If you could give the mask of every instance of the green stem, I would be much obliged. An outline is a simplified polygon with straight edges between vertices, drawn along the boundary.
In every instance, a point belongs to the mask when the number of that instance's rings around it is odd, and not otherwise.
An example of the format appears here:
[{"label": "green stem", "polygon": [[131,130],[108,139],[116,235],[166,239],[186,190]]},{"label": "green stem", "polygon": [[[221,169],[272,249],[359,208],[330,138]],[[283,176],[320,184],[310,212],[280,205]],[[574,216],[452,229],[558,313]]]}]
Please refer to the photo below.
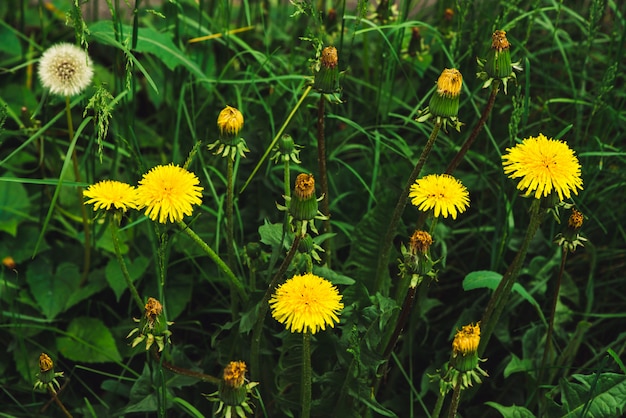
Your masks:
[{"label": "green stem", "polygon": [[284,182],[284,194],[286,197],[290,197],[291,195],[290,171],[290,160],[291,159],[287,158],[284,161],[284,176],[283,174]]},{"label": "green stem", "polygon": [[477,136],[482,129],[486,121],[492,110],[499,88],[500,80],[494,80],[488,101],[481,115],[481,117],[473,129],[470,135],[448,166],[446,170],[446,174],[452,174],[459,164],[475,140]]},{"label": "green stem", "polygon": [[311,334],[308,329],[303,333],[302,350],[302,409],[301,418],[309,418],[311,411],[312,389],[311,350]]},{"label": "green stem", "polygon": [[154,347],[151,350],[153,356],[156,361],[161,363],[164,368],[174,373],[194,378],[217,385],[220,383],[220,379],[214,376],[179,367],[174,365],[170,363],[166,360],[161,357]]},{"label": "green stem", "polygon": [[224,272],[230,280],[233,285],[234,285],[243,301],[247,301],[248,296],[242,283],[224,261],[213,251],[211,247],[190,228],[183,221],[179,221],[178,225],[181,229],[184,232],[217,264],[218,268]]},{"label": "green stem", "polygon": [[477,355],[481,357],[500,317],[509,299],[512,288],[516,281],[525,258],[530,243],[541,223],[545,210],[540,208],[540,199],[533,199],[530,210],[530,219],[524,239],[513,261],[505,273],[501,281],[491,297],[481,320],[481,336]]},{"label": "green stem", "polygon": [[[321,93],[318,103],[317,124],[318,165],[319,165],[321,191],[323,196],[322,205],[322,214],[328,218],[324,220],[323,226],[324,224],[323,233],[331,233],[331,228],[329,202],[329,191],[326,161],[326,150],[324,129],[325,127],[325,96]],[[326,239],[323,244],[324,248],[324,253],[325,263],[329,269],[332,256],[331,251],[331,239]]]},{"label": "green stem", "polygon": [[459,379],[457,381],[453,391],[451,401],[450,408],[448,414],[448,418],[455,418],[458,408],[460,399],[461,391],[461,379],[459,375]]},{"label": "green stem", "polygon": [[234,198],[233,193],[234,186],[233,182],[234,160],[228,156],[227,171],[227,186],[226,207],[227,237],[227,261],[230,268],[233,269],[235,260],[234,248],[235,242],[234,244],[233,202]]},{"label": "green stem", "polygon": [[[80,286],[82,286],[87,279],[90,270],[91,254],[91,231],[88,220],[87,213],[85,206],[83,203],[83,191],[81,187],[77,187],[77,190],[79,201],[84,234],[84,253],[83,270],[80,281]],[[65,105],[68,130],[69,140],[72,144],[74,137],[74,130],[72,116],[71,112],[70,97],[66,95],[66,107]],[[81,182],[81,178],[78,159],[75,148],[72,153],[72,159],[75,181],[77,182]]]},{"label": "green stem", "polygon": [[258,311],[252,337],[250,361],[252,380],[257,382],[260,378],[259,374],[260,366],[260,341],[265,317],[269,308],[269,300],[275,289],[281,281],[283,275],[286,271],[298,248],[301,238],[301,234],[296,234],[290,249],[278,270],[274,276],[267,289],[262,300],[259,304]]},{"label": "green stem", "polygon": [[433,411],[432,415],[431,413],[431,418],[439,418],[443,405],[443,403],[445,399],[445,393],[440,391],[435,405]]},{"label": "green stem", "polygon": [[133,283],[129,273],[125,262],[121,252],[119,239],[117,231],[118,229],[115,219],[111,219],[109,223],[112,239],[113,244],[116,256],[124,278],[127,286],[130,292],[133,299],[141,312],[145,309],[144,304],[136,288]]},{"label": "green stem", "polygon": [[431,134],[417,163],[409,177],[395,207],[386,233],[383,239],[376,273],[374,293],[382,290],[385,283],[388,288],[388,279],[388,262],[394,237],[398,225],[406,205],[410,188],[418,177],[424,165],[436,139],[442,123],[438,120],[433,127]]}]

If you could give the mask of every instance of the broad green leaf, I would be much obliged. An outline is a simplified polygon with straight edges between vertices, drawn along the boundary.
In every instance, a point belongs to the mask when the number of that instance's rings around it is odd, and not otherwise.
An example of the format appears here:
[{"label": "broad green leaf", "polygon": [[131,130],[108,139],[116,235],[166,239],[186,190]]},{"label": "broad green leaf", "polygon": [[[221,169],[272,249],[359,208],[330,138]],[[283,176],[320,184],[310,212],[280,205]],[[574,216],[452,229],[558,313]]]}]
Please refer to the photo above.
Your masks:
[{"label": "broad green leaf", "polygon": [[340,274],[333,270],[326,267],[320,266],[314,266],[313,272],[317,275],[326,279],[335,285],[353,285],[355,282],[355,280],[347,276]]},{"label": "broad green leaf", "polygon": [[530,411],[526,408],[521,406],[511,405],[513,406],[504,406],[499,404],[495,402],[486,402],[486,404],[494,408],[500,412],[504,418],[535,418],[535,414]]},{"label": "broad green leaf", "polygon": [[110,331],[101,320],[87,317],[79,317],[72,320],[67,331],[68,336],[61,337],[57,338],[57,347],[60,353],[65,357],[74,361],[88,363],[117,362],[121,361],[121,357],[115,343],[115,341]]},{"label": "broad green leaf", "polygon": [[[127,289],[127,284],[118,261],[117,258],[112,258],[107,265],[105,271],[106,279],[116,296],[116,300],[119,302],[121,296]],[[126,260],[126,266],[132,282],[134,282],[144,274],[149,264],[149,260],[144,257],[138,257],[130,263]]]},{"label": "broad green leaf", "polygon": [[11,56],[18,56],[22,55],[22,50],[21,45],[19,39],[16,34],[15,30],[8,26],[4,24],[0,24],[0,51],[5,52]]},{"label": "broad green leaf", "polygon": [[261,238],[260,241],[265,244],[273,247],[274,248],[280,246],[282,242],[283,230],[283,225],[277,223],[271,224],[266,221],[263,225],[258,228],[258,231]]},{"label": "broad green leaf", "polygon": [[[502,274],[493,271],[483,270],[472,272],[466,275],[463,281],[463,289],[466,291],[481,288],[487,288],[495,291],[502,279]],[[513,292],[517,292],[520,296],[531,304],[537,311],[543,322],[546,323],[545,318],[538,303],[531,294],[526,291],[519,283],[514,283],[512,290]]]},{"label": "broad green leaf", "polygon": [[533,361],[530,359],[521,359],[517,356],[515,354],[511,354],[511,359],[507,365],[503,373],[504,378],[508,378],[512,374],[518,372],[526,372],[531,370],[535,367]]},{"label": "broad green leaf", "polygon": [[74,291],[78,288],[80,281],[80,273],[77,265],[65,262],[58,265],[55,272],[52,264],[47,258],[39,257],[29,264],[26,273],[26,279],[32,293],[42,312],[48,319],[52,319],[65,310],[67,305],[68,300]]},{"label": "broad green leaf", "polygon": [[17,233],[17,228],[20,222],[26,218],[29,207],[28,195],[25,187],[21,184],[17,182],[6,182],[0,177],[0,231],[3,231],[15,237]]},{"label": "broad green leaf", "polygon": [[622,415],[626,410],[626,375],[613,373],[603,373],[599,375],[595,374],[587,375],[574,374],[572,377],[576,382],[561,379],[559,383],[561,390],[562,403],[560,417],[594,417],[598,418],[607,417],[617,417]]}]

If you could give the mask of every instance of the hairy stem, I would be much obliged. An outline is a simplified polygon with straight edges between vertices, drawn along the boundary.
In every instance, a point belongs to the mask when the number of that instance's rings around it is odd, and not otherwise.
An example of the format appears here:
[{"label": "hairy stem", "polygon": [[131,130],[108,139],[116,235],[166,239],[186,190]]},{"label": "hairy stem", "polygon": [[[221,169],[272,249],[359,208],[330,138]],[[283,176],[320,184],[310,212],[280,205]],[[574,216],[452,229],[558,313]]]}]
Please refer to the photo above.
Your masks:
[{"label": "hairy stem", "polygon": [[301,335],[303,336],[302,345],[302,394],[301,398],[302,404],[302,409],[301,418],[309,418],[311,411],[312,390],[311,381],[312,377],[311,362],[311,334],[308,329]]},{"label": "hairy stem", "polygon": [[120,245],[118,233],[118,227],[115,219],[110,219],[109,226],[111,233],[112,240],[117,260],[128,288],[134,301],[138,307],[141,312],[145,309],[144,304],[136,288],[133,283],[129,273],[124,259],[122,255]]},{"label": "hairy stem", "polygon": [[[325,99],[324,94],[320,94],[320,98],[318,103],[317,124],[318,166],[319,164],[320,179],[321,189],[323,197],[322,204],[322,214],[328,218],[323,221],[323,233],[331,233],[331,228],[329,202],[329,189],[328,184],[325,137],[324,131],[325,125]],[[332,250],[331,239],[326,239],[323,244],[325,255],[325,262],[328,267],[330,266],[332,256],[331,251]]]}]

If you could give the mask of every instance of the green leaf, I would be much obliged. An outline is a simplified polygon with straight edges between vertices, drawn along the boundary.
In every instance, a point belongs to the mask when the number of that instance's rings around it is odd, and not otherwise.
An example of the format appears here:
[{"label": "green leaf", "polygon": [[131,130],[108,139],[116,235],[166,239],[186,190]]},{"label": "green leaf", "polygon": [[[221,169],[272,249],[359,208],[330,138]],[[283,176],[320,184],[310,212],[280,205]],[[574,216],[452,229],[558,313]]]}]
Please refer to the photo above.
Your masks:
[{"label": "green leaf", "polygon": [[504,406],[499,404],[495,402],[486,402],[486,404],[494,408],[500,412],[504,418],[535,418],[535,414],[534,414],[526,408],[521,406],[511,405],[513,406]]},{"label": "green leaf", "polygon": [[515,354],[511,354],[511,359],[504,370],[503,375],[507,379],[511,374],[519,372],[525,372],[533,370],[534,364],[531,359],[521,359],[517,356]]},{"label": "green leaf", "polygon": [[66,262],[59,264],[55,273],[52,264],[47,258],[40,257],[36,259],[28,266],[26,274],[26,279],[32,293],[42,312],[48,319],[52,319],[65,310],[69,299],[73,292],[77,289],[80,282],[80,273],[77,266]]},{"label": "green leaf", "polygon": [[280,247],[283,241],[282,239],[283,235],[283,224],[276,223],[272,224],[265,221],[264,225],[260,226],[258,230],[260,237],[260,241],[264,244],[269,245],[273,248]]},{"label": "green leaf", "polygon": [[28,211],[29,205],[28,195],[25,187],[21,184],[17,182],[4,182],[0,177],[0,231],[4,231],[15,237],[17,233],[17,228],[20,222],[25,219],[25,215]]},{"label": "green leaf", "polygon": [[[472,272],[466,275],[463,281],[463,289],[466,291],[482,288],[487,288],[495,291],[502,279],[502,274],[493,271],[483,270]],[[538,303],[531,294],[526,291],[519,283],[514,283],[512,290],[513,292],[517,292],[520,296],[531,304],[537,311],[543,322],[546,323],[545,318]]]},{"label": "green leaf", "polygon": [[74,318],[70,324],[67,331],[68,336],[57,338],[57,346],[61,354],[67,358],[74,361],[88,363],[115,362],[121,361],[121,356],[116,346],[115,341],[109,329],[98,319],[86,317]]},{"label": "green leaf", "polygon": [[[116,300],[119,302],[121,296],[127,289],[127,285],[121,268],[116,258],[111,258],[106,266],[105,273],[106,279],[116,296]],[[126,266],[132,282],[134,282],[144,274],[149,264],[149,259],[142,257],[138,257],[130,263],[126,261]]]},{"label": "green leaf", "polygon": [[320,266],[313,266],[313,273],[329,281],[335,285],[353,285],[356,281],[350,277],[340,274],[333,270],[326,267]]},{"label": "green leaf", "polygon": [[600,374],[585,375],[575,374],[571,377],[578,382],[569,381],[562,378],[559,383],[561,390],[561,397],[562,403],[558,417],[620,417],[626,410],[626,375],[611,373],[604,373]]}]

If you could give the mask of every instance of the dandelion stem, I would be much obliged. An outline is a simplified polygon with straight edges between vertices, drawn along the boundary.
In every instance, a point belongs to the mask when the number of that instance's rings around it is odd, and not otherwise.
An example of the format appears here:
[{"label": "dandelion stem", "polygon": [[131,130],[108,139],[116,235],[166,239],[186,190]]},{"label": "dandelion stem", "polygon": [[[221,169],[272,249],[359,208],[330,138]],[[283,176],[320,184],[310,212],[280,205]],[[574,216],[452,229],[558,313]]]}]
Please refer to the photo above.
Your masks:
[{"label": "dandelion stem", "polygon": [[235,260],[234,247],[234,235],[233,212],[233,192],[234,186],[233,182],[234,160],[231,158],[227,158],[227,186],[226,207],[227,237],[227,261],[230,268],[233,269]]},{"label": "dandelion stem", "polygon": [[502,312],[508,301],[512,288],[516,281],[527,252],[530,243],[541,223],[545,210],[540,207],[540,199],[533,199],[530,210],[530,218],[527,230],[523,241],[513,261],[503,276],[501,281],[491,297],[481,320],[481,336],[477,355],[482,356]]},{"label": "dandelion stem", "polygon": [[283,275],[286,271],[298,248],[301,238],[301,234],[297,233],[292,244],[290,249],[273,278],[268,287],[263,298],[259,304],[257,316],[252,336],[252,340],[250,360],[252,380],[259,380],[260,350],[260,343],[264,320],[269,308],[269,300],[274,290],[283,279]]},{"label": "dandelion stem", "polygon": [[217,264],[218,268],[224,272],[228,277],[233,285],[234,285],[243,301],[247,301],[248,297],[242,283],[224,261],[213,251],[211,247],[190,228],[183,221],[179,221],[178,226]]},{"label": "dandelion stem", "polygon": [[139,295],[137,290],[133,283],[129,273],[124,259],[121,252],[119,239],[118,232],[118,227],[115,219],[110,219],[109,226],[111,233],[112,240],[115,252],[121,271],[133,299],[137,305],[140,311],[144,311],[144,303]]},{"label": "dandelion stem", "polygon": [[462,389],[461,388],[461,378],[459,378],[456,383],[452,394],[451,402],[448,414],[448,418],[455,418],[458,408]]},{"label": "dandelion stem", "polygon": [[494,80],[488,101],[484,108],[480,118],[476,125],[474,127],[470,135],[464,143],[453,159],[449,164],[446,170],[446,174],[452,174],[458,166],[465,155],[470,148],[485,124],[487,119],[491,112],[499,89],[500,80]]},{"label": "dandelion stem", "polygon": [[[87,217],[87,213],[83,200],[82,187],[77,188],[84,234],[84,253],[83,270],[80,281],[80,287],[86,280],[90,270],[91,254],[91,231]],[[73,140],[75,132],[74,131],[72,116],[71,112],[70,97],[65,95],[66,103],[66,112],[69,140],[71,144]],[[79,165],[75,148],[72,153],[72,160],[75,180],[80,183],[81,179]]]},{"label": "dandelion stem", "polygon": [[310,417],[311,409],[312,388],[311,385],[312,374],[311,365],[311,332],[307,329],[303,334],[302,347],[302,410],[301,417],[306,418]]},{"label": "dandelion stem", "polygon": [[[329,191],[326,161],[326,150],[324,129],[325,127],[325,96],[321,92],[318,104],[317,123],[318,162],[319,168],[321,189],[323,198],[322,201],[322,212],[325,217],[323,232],[328,234],[331,233],[331,228],[329,202]],[[323,244],[325,255],[324,254],[326,266],[330,268],[331,258],[331,239],[326,239]]]},{"label": "dandelion stem", "polygon": [[218,385],[220,383],[220,379],[214,376],[179,367],[174,365],[170,363],[166,360],[162,358],[155,348],[152,348],[152,354],[154,358],[157,362],[161,362],[162,366],[166,369],[174,373],[198,379],[200,380]]},{"label": "dandelion stem", "polygon": [[426,161],[441,127],[442,121],[437,121],[415,167],[410,175],[400,196],[391,217],[390,222],[382,242],[375,280],[374,293],[383,290],[383,285],[390,286],[386,283],[388,278],[388,262],[395,233],[400,220],[406,205],[410,188],[418,177]]},{"label": "dandelion stem", "polygon": [[431,418],[439,418],[439,416],[441,412],[445,398],[445,392],[440,391],[435,405],[433,411],[431,415]]},{"label": "dandelion stem", "polygon": [[66,417],[70,418],[74,417],[72,415],[67,409],[63,403],[58,397],[54,390],[50,389],[49,390],[50,394],[53,399],[57,405],[62,411]]}]

